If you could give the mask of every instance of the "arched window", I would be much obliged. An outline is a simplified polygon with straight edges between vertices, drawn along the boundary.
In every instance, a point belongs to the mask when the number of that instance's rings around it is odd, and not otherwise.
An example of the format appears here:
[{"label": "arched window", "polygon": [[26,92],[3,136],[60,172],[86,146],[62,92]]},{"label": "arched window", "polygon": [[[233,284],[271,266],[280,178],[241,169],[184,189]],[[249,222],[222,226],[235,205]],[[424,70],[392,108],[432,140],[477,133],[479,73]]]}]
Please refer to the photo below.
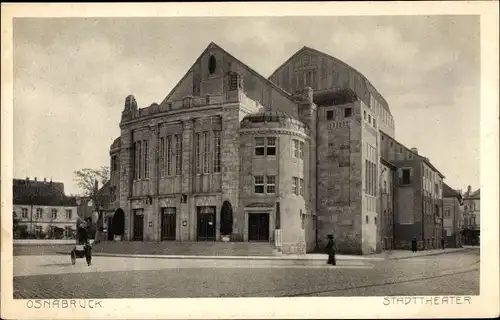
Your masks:
[{"label": "arched window", "polygon": [[208,63],[209,73],[212,74],[215,72],[216,66],[216,60],[215,56],[211,55],[209,59],[209,65]]}]

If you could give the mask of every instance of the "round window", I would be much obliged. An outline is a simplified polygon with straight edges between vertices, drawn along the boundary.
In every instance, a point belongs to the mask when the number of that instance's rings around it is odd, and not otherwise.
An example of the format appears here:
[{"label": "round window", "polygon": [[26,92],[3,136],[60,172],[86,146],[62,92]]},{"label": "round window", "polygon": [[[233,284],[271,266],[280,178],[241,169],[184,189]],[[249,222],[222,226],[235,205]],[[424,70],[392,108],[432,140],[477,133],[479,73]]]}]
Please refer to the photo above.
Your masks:
[{"label": "round window", "polygon": [[211,55],[209,59],[209,63],[208,67],[209,69],[209,73],[212,74],[215,72],[216,66],[216,60],[215,56]]}]

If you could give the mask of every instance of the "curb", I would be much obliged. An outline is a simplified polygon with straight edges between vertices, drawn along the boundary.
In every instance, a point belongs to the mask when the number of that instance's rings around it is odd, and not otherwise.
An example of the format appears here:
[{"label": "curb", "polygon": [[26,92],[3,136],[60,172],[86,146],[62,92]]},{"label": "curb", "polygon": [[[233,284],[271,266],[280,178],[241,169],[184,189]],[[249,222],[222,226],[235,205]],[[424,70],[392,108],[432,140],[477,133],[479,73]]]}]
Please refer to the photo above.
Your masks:
[{"label": "curb", "polygon": [[[315,262],[320,263],[326,260],[328,258],[310,258],[306,257],[302,258],[297,257],[275,256],[193,256],[165,255],[143,255],[121,254],[97,253],[93,253],[93,256],[112,257],[141,258],[164,259],[173,259],[196,260],[249,260],[272,261],[279,261],[302,262]],[[355,263],[368,263],[371,261],[382,261],[386,259],[380,258],[350,259],[348,258],[339,257],[335,260],[342,261],[347,261]]]},{"label": "curb", "polygon": [[400,260],[417,258],[427,256],[431,256],[449,254],[459,252],[473,250],[468,248],[464,248],[462,249],[455,250],[451,251],[441,252],[436,252],[418,255],[408,256],[401,257],[397,257],[391,258],[392,257],[387,257],[386,260]]}]

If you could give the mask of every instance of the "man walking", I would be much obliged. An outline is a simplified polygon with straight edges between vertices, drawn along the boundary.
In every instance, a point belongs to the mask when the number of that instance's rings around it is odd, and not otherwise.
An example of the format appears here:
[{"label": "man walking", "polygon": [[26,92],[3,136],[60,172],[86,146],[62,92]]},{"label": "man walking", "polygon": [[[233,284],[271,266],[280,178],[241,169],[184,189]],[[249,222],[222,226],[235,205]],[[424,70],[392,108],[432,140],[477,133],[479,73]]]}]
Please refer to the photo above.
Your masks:
[{"label": "man walking", "polygon": [[336,265],[335,252],[335,244],[333,239],[333,235],[329,234],[331,235],[328,235],[328,242],[326,247],[328,255],[328,259],[327,264]]}]

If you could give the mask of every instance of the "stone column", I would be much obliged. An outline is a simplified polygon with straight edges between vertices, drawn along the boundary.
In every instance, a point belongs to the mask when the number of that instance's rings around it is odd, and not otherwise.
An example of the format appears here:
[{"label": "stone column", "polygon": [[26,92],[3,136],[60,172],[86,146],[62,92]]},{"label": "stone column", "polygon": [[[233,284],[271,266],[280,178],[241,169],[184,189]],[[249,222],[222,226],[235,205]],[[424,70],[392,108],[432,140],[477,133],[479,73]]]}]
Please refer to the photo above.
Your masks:
[{"label": "stone column", "polygon": [[[196,220],[194,216],[194,209],[192,205],[193,195],[192,196],[193,168],[194,156],[193,151],[194,147],[193,142],[193,136],[194,120],[188,120],[183,122],[182,141],[182,162],[181,193],[180,216],[181,221],[187,221],[187,226],[183,227],[181,222],[181,240],[195,240],[195,228]],[[185,196],[187,201],[184,202],[183,194]]]}]

